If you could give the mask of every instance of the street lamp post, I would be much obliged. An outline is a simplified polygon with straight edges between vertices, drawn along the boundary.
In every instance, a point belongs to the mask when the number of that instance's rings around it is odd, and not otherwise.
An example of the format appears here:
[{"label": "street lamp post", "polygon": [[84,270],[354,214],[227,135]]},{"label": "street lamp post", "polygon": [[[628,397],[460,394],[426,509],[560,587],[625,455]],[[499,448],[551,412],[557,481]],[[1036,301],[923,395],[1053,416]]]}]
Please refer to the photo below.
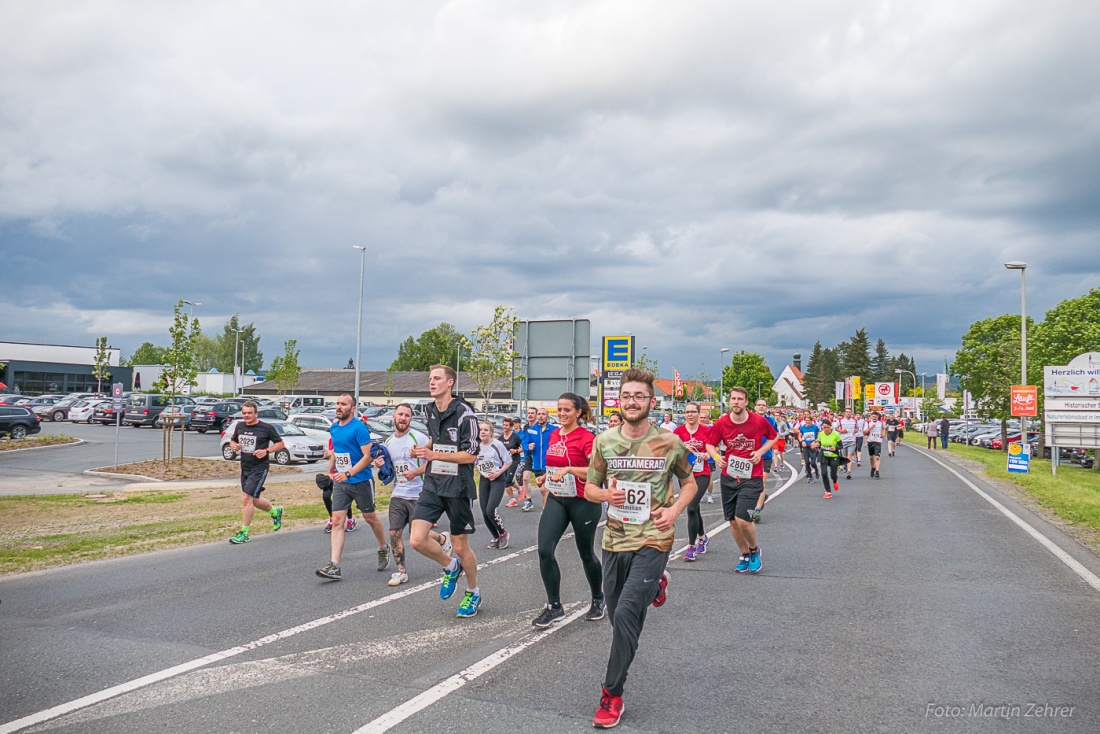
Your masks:
[{"label": "street lamp post", "polygon": [[921,376],[921,399],[918,404],[920,408],[919,414],[923,423],[925,416],[923,414],[923,407],[926,396],[925,380],[927,373],[922,371]]},{"label": "street lamp post", "polygon": [[1020,385],[1028,385],[1027,370],[1026,311],[1026,263],[1019,261],[1011,261],[1003,264],[1007,269],[1014,270],[1019,270],[1021,274],[1021,378]]},{"label": "street lamp post", "polygon": [[360,278],[357,333],[355,375],[354,393],[355,407],[355,411],[359,411],[360,387],[361,361],[361,341],[364,288],[365,262],[366,246],[353,245],[353,248],[358,249],[361,254],[361,267]]},{"label": "street lamp post", "polygon": [[724,390],[724,378],[725,356],[730,350],[727,348],[720,348],[720,358],[721,366],[719,378],[719,402],[720,412],[725,413],[724,409],[725,405],[724,400],[725,395]]},{"label": "street lamp post", "polygon": [[194,307],[204,305],[200,302],[193,302],[184,298],[181,302],[190,306],[190,317],[193,322],[194,316]]},{"label": "street lamp post", "polygon": [[901,369],[895,369],[895,372],[899,374],[906,373],[913,377],[914,385],[914,394],[917,388],[916,379],[916,375],[912,371]]},{"label": "street lamp post", "polygon": [[235,340],[234,361],[233,375],[234,379],[234,397],[238,397],[238,361],[237,359],[239,351],[239,335],[243,329],[238,329],[234,329],[236,334]]}]

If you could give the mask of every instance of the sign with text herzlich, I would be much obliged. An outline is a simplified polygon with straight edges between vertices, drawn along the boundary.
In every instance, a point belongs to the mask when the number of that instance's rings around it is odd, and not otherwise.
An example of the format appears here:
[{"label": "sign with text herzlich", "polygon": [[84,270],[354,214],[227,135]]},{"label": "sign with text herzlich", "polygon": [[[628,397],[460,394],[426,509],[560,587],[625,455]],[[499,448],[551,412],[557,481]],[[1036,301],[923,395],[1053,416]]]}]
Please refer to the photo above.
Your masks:
[{"label": "sign with text herzlich", "polygon": [[[1074,358],[1066,366],[1044,366],[1044,439],[1047,447],[1100,448],[1100,352],[1087,352]],[[1060,452],[1052,450],[1052,470],[1056,475]]]},{"label": "sign with text herzlich", "polygon": [[1015,385],[1011,387],[1010,400],[1010,413],[1012,416],[1025,417],[1032,417],[1037,416],[1037,409],[1038,405],[1037,396],[1037,386],[1019,386]]}]

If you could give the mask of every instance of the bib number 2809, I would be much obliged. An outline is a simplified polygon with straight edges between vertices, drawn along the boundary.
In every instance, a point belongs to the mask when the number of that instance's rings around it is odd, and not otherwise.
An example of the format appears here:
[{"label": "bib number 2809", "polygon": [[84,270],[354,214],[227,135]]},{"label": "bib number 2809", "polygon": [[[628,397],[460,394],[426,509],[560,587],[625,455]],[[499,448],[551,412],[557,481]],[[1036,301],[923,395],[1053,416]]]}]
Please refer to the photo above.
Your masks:
[{"label": "bib number 2809", "polygon": [[619,481],[616,486],[625,492],[626,498],[623,507],[608,506],[608,516],[618,520],[626,524],[643,524],[650,518],[651,498],[651,485],[647,482],[631,482]]}]

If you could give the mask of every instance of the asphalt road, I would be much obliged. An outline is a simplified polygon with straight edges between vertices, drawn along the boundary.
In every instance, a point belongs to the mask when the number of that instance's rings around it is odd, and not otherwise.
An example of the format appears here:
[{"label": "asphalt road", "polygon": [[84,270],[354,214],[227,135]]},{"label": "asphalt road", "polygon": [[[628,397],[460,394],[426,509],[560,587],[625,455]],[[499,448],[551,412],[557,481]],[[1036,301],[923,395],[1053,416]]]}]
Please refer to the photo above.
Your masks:
[{"label": "asphalt road", "polygon": [[[0,495],[69,493],[100,489],[105,490],[125,486],[129,481],[110,477],[94,477],[83,473],[88,469],[114,466],[116,431],[114,426],[65,423],[42,422],[42,435],[64,434],[81,439],[86,443],[78,445],[30,450],[0,452]],[[160,429],[124,427],[117,429],[118,447],[118,462],[122,464],[162,457],[162,433]],[[185,437],[185,452],[187,456],[220,457],[220,434],[216,432],[200,433],[189,431]],[[179,435],[176,431],[173,443],[176,453],[179,448]]]},{"label": "asphalt road", "polygon": [[[0,722],[0,732],[19,730],[10,723],[55,706],[70,708],[26,731],[77,732],[350,732],[391,730],[401,732],[589,732],[610,644],[609,624],[576,620],[540,638],[529,624],[544,603],[533,546],[538,514],[502,510],[514,540],[506,551],[487,551],[484,527],[475,535],[485,604],[475,619],[454,619],[458,598],[438,600],[437,571],[416,555],[410,559],[410,584],[394,591],[374,569],[375,544],[368,530],[349,535],[342,582],[324,582],[312,573],[327,560],[327,537],[319,527],[262,536],[242,547],[221,543],[0,579]],[[651,611],[627,685],[622,730],[644,732],[1095,732],[1100,730],[1100,591],[957,476],[907,446],[884,462],[883,480],[871,481],[862,469],[832,500],[822,500],[820,486],[798,481],[768,503],[759,533],[765,567],[759,576],[733,574],[737,554],[728,532],[717,532],[710,553],[694,564],[673,560],[669,603]],[[1096,557],[994,489],[964,474],[970,482],[1043,535],[1087,576],[1100,571]],[[571,540],[559,546],[564,598],[581,607],[588,594]],[[709,528],[721,524],[719,504],[703,505]],[[71,702],[104,691],[105,700],[85,706]],[[111,688],[137,680],[126,693]]]}]

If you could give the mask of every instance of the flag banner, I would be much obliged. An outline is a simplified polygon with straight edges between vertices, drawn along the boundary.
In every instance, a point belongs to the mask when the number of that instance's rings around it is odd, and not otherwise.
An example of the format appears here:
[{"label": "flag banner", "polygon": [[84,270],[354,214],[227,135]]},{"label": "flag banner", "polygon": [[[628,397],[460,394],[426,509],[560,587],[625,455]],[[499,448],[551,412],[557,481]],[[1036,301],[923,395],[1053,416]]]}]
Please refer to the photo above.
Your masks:
[{"label": "flag banner", "polygon": [[937,398],[942,401],[945,397],[949,377],[947,374],[937,373],[936,377],[937,385]]},{"label": "flag banner", "polygon": [[845,399],[845,381],[835,381],[835,399],[839,402]]}]

